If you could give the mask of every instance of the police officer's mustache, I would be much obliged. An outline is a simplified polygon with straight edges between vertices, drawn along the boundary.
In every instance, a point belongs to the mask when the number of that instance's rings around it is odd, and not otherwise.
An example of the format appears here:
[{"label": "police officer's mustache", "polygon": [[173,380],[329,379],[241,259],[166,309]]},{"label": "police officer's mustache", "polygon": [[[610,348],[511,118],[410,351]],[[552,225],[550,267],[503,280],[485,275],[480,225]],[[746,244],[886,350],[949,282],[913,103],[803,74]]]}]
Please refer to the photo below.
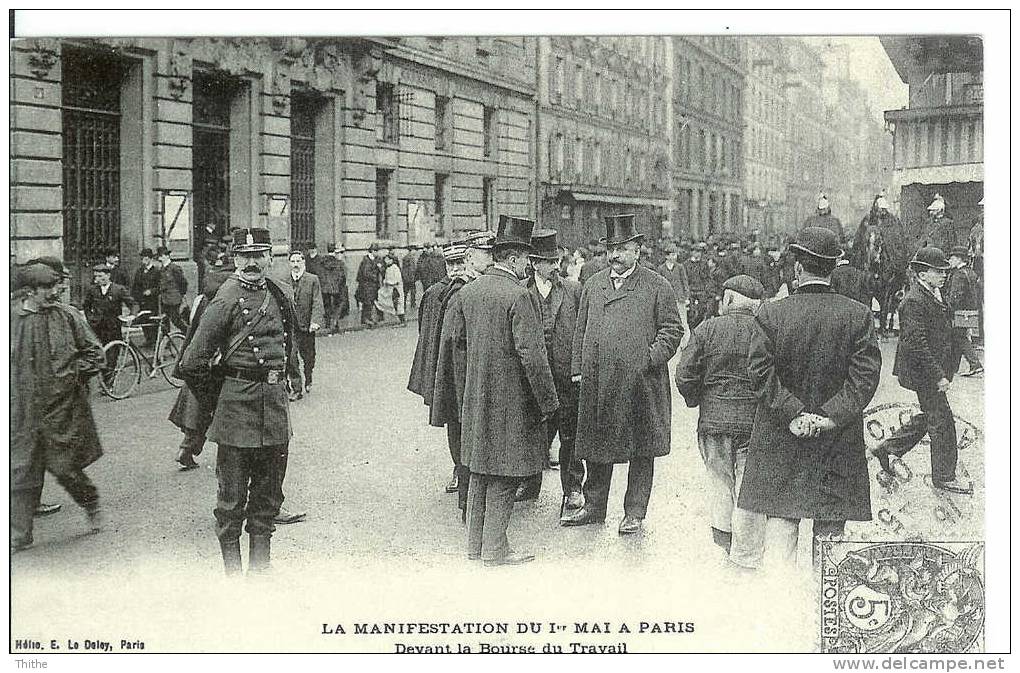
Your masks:
[{"label": "police officer's mustache", "polygon": [[261,271],[261,268],[257,265],[253,264],[247,266],[243,268],[243,272],[248,273],[257,273]]}]

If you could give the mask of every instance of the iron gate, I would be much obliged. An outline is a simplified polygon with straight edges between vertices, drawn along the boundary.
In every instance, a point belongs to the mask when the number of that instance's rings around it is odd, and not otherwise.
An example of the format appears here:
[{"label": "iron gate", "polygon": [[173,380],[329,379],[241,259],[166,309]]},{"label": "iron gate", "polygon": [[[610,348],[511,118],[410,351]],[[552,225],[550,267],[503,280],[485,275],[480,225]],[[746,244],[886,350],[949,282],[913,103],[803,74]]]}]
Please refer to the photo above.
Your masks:
[{"label": "iron gate", "polygon": [[291,133],[291,196],[290,200],[291,218],[291,249],[305,249],[316,241],[315,234],[315,115],[312,103],[303,97],[294,96],[292,100]]},{"label": "iron gate", "polygon": [[62,115],[63,173],[63,254],[65,263],[73,270],[71,286],[72,300],[77,301],[83,296],[83,287],[89,281],[91,264],[103,257],[107,249],[120,250],[120,89],[124,65],[109,56],[77,50],[66,50],[63,55]]}]

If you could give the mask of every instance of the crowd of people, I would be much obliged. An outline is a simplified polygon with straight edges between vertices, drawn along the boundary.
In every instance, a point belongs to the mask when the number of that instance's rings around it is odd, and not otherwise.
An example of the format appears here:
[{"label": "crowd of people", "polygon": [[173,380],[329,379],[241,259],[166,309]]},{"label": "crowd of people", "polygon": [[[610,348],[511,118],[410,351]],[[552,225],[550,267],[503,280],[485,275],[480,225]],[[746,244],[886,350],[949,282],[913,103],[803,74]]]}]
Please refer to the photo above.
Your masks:
[{"label": "crowd of people", "polygon": [[[631,214],[606,218],[606,236],[572,252],[560,244],[558,232],[524,218],[501,216],[497,232],[468,232],[462,240],[395,255],[392,242],[375,242],[358,265],[355,296],[364,326],[417,310],[419,334],[407,388],[424,400],[427,424],[445,429],[453,471],[449,485],[467,528],[467,557],[493,566],[526,563],[535,556],[506,537],[515,502],[538,498],[545,471],[558,467],[561,526],[601,525],[607,517],[614,465],[629,464],[619,534],[641,534],[654,482],[654,462],[672,450],[672,389],[700,412],[695,441],[707,466],[712,538],[739,568],[788,564],[794,559],[800,519],[814,520],[814,540],[840,536],[847,522],[872,518],[862,415],[877,389],[881,363],[878,336],[885,328],[899,329],[893,374],[916,395],[922,410],[872,452],[886,472],[927,434],[931,437],[932,486],[961,494],[973,489],[956,476],[956,434],[947,394],[963,357],[972,376],[984,370],[972,339],[981,321],[983,253],[978,223],[967,242],[942,249],[946,217],[933,209],[930,234],[909,246],[880,194],[850,241],[821,198],[818,212],[796,235],[780,241],[755,235],[648,241]],[[176,458],[182,470],[194,468],[207,440],[218,444],[216,526],[227,574],[239,573],[241,528],[249,533],[249,572],[268,570],[273,525],[301,520],[305,513],[283,509],[283,488],[291,431],[288,406],[313,391],[316,335],[335,330],[350,309],[342,245],[320,256],[314,245],[289,253],[287,278],[274,278],[268,230],[235,229],[228,242],[206,249],[201,290],[186,307],[187,281],[166,247],[141,252],[142,262],[130,282],[112,252],[97,266],[81,312],[66,302],[68,274],[59,259],[39,258],[17,268],[12,296],[12,408],[11,551],[32,546],[32,516],[56,510],[40,500],[44,471],[49,471],[85,511],[94,530],[101,525],[98,491],[82,470],[102,455],[89,404],[88,379],[111,369],[101,347],[120,335],[120,314],[145,310],[161,314],[187,334],[176,374],[185,381],[169,417],[184,435]],[[898,305],[890,323],[884,296],[890,282]],[[680,353],[673,382],[667,364]]]}]

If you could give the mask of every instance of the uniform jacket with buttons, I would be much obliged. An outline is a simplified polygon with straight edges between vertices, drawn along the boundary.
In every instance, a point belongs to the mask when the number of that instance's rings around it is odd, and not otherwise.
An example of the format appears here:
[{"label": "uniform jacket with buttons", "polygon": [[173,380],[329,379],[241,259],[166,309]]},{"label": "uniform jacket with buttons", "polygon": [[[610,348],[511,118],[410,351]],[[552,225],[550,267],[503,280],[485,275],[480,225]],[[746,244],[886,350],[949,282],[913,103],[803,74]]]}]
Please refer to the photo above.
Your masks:
[{"label": "uniform jacket with buttons", "polygon": [[[183,377],[200,398],[207,395],[213,378],[212,365],[217,353],[223,354],[235,337],[251,326],[251,332],[234,352],[219,365],[227,372],[207,436],[210,441],[237,447],[256,448],[286,444],[291,436],[285,370],[290,344],[289,334],[294,328],[296,317],[285,290],[269,278],[264,288],[251,287],[233,276],[224,283],[206,309],[182,357],[180,367]],[[263,376],[270,370],[278,372],[278,382],[251,381],[231,375],[231,371],[237,369]],[[271,295],[265,315],[255,320],[268,291]]]}]

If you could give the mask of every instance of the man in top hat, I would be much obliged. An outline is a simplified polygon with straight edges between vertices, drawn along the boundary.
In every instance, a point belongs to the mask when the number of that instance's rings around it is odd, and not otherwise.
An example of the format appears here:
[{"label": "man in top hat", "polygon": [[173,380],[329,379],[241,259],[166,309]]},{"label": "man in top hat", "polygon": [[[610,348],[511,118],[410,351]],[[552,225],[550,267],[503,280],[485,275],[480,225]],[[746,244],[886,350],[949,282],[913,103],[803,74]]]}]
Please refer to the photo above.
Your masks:
[{"label": "man in top hat", "polygon": [[790,248],[793,253],[797,288],[789,297],[764,304],[758,313],[748,361],[748,373],[758,401],[738,507],[766,515],[765,562],[770,565],[792,564],[796,556],[799,520],[814,519],[813,538],[836,538],[843,533],[846,521],[872,519],[868,470],[863,435],[863,412],[877,389],[881,368],[881,358],[870,308],[832,291],[830,276],[841,253],[836,233],[826,227],[808,227],[799,232]]},{"label": "man in top hat", "polygon": [[236,272],[221,287],[209,304],[180,361],[180,373],[197,397],[215,408],[207,437],[218,445],[216,464],[217,482],[216,530],[227,575],[237,574],[241,569],[239,538],[245,521],[249,539],[249,572],[259,573],[270,569],[270,539],[284,498],[283,489],[291,430],[288,405],[286,363],[297,319],[287,291],[266,275],[272,262],[269,230],[259,228],[236,230],[232,248]]},{"label": "man in top hat", "polygon": [[720,314],[701,323],[695,330],[689,346],[683,350],[676,371],[676,384],[689,407],[700,406],[697,440],[709,476],[709,506],[713,541],[724,549],[733,563],[741,567],[754,568],[760,567],[766,516],[736,507],[736,499],[741,487],[757,402],[747,371],[747,358],[755,328],[755,315],[764,297],[764,288],[758,280],[748,275],[737,275],[725,281]]},{"label": "man in top hat", "polygon": [[155,252],[161,265],[159,302],[160,310],[167,319],[182,332],[187,332],[187,326],[181,313],[181,305],[188,286],[184,273],[180,266],[173,262],[170,251],[166,246],[159,246]]},{"label": "man in top hat", "polygon": [[369,247],[365,257],[360,262],[356,278],[357,284],[355,298],[361,307],[361,324],[372,327],[382,322],[382,317],[378,316],[375,305],[382,282],[382,277],[379,265],[379,254],[380,246],[378,242],[373,242]]},{"label": "man in top hat", "polygon": [[573,526],[605,522],[614,463],[629,463],[627,491],[624,502],[624,516],[618,529],[622,535],[640,532],[646,513],[653,480],[654,458],[670,453],[671,395],[667,363],[675,355],[683,334],[675,294],[667,279],[637,264],[642,234],[636,231],[633,214],[608,217],[606,243],[610,267],[594,275],[583,290],[572,351],[572,380],[580,384],[575,458],[587,460],[587,476],[583,488],[585,506],[560,518],[562,525]]},{"label": "man in top hat", "polygon": [[[451,243],[444,247],[446,278],[428,288],[423,294],[418,309],[418,338],[407,387],[412,392],[420,396],[428,409],[430,425],[447,428],[448,445],[453,465],[453,474],[450,482],[445,489],[447,493],[456,493],[463,488],[466,503],[467,473],[461,466],[461,432],[459,406],[456,402],[456,393],[451,383],[445,380],[437,386],[437,375],[440,353],[442,328],[450,301],[469,280],[465,265],[466,247],[463,243]],[[433,415],[431,411],[434,396],[437,391],[443,400],[453,399],[454,403]]]},{"label": "man in top hat", "polygon": [[544,423],[560,406],[546,353],[539,308],[523,282],[527,275],[534,221],[502,215],[493,245],[494,264],[457,294],[458,301],[445,320],[443,340],[451,339],[465,354],[462,418],[462,462],[470,472],[467,507],[468,559],[481,559],[487,565],[519,564],[534,560],[534,554],[510,548],[506,533],[519,481],[542,471],[547,460],[548,444]]},{"label": "man in top hat", "polygon": [[816,200],[816,210],[815,214],[807,218],[803,223],[803,227],[823,227],[829,229],[836,234],[838,241],[844,241],[844,231],[840,220],[831,214],[831,206],[826,194],[820,191]]},{"label": "man in top hat", "polygon": [[940,194],[936,193],[932,202],[928,207],[929,221],[925,233],[920,242],[919,247],[931,246],[938,248],[943,251],[950,250],[959,243],[954,221],[947,213],[945,200]]},{"label": "man in top hat", "polygon": [[983,373],[984,368],[980,358],[971,340],[969,327],[955,325],[958,311],[976,313],[980,307],[980,290],[976,273],[969,265],[969,249],[962,245],[951,248],[948,260],[951,267],[947,277],[946,286],[948,302],[954,313],[954,337],[958,353],[967,360],[970,369],[961,376],[970,377]]},{"label": "man in top hat", "polygon": [[[577,390],[571,379],[572,347],[582,288],[580,283],[560,276],[559,265],[561,254],[555,229],[540,229],[533,232],[531,262],[534,273],[527,283],[528,289],[539,308],[548,359],[560,406],[547,425],[547,450],[558,433],[560,442],[559,457],[563,510],[578,509],[583,503],[581,489],[584,472],[584,465],[573,457],[574,452],[577,418]],[[521,500],[535,500],[539,495],[542,478],[541,471],[525,483],[517,497]]]},{"label": "man in top hat", "polygon": [[102,448],[89,403],[88,379],[102,370],[105,364],[102,346],[78,311],[59,300],[63,283],[60,273],[42,262],[24,266],[19,273],[20,293],[11,303],[10,341],[10,550],[13,554],[33,545],[33,517],[39,507],[45,473],[50,472],[86,513],[92,532],[100,531],[101,519],[97,489],[83,470],[102,456]]},{"label": "man in top hat", "polygon": [[916,273],[916,279],[899,306],[900,330],[893,370],[901,386],[916,393],[921,411],[872,451],[884,470],[892,474],[890,456],[901,458],[927,434],[930,440],[931,477],[934,488],[956,493],[972,493],[973,486],[957,479],[956,472],[958,453],[956,427],[947,394],[959,362],[959,354],[953,342],[952,311],[942,292],[950,266],[941,249],[928,246],[917,251],[909,264]]}]

